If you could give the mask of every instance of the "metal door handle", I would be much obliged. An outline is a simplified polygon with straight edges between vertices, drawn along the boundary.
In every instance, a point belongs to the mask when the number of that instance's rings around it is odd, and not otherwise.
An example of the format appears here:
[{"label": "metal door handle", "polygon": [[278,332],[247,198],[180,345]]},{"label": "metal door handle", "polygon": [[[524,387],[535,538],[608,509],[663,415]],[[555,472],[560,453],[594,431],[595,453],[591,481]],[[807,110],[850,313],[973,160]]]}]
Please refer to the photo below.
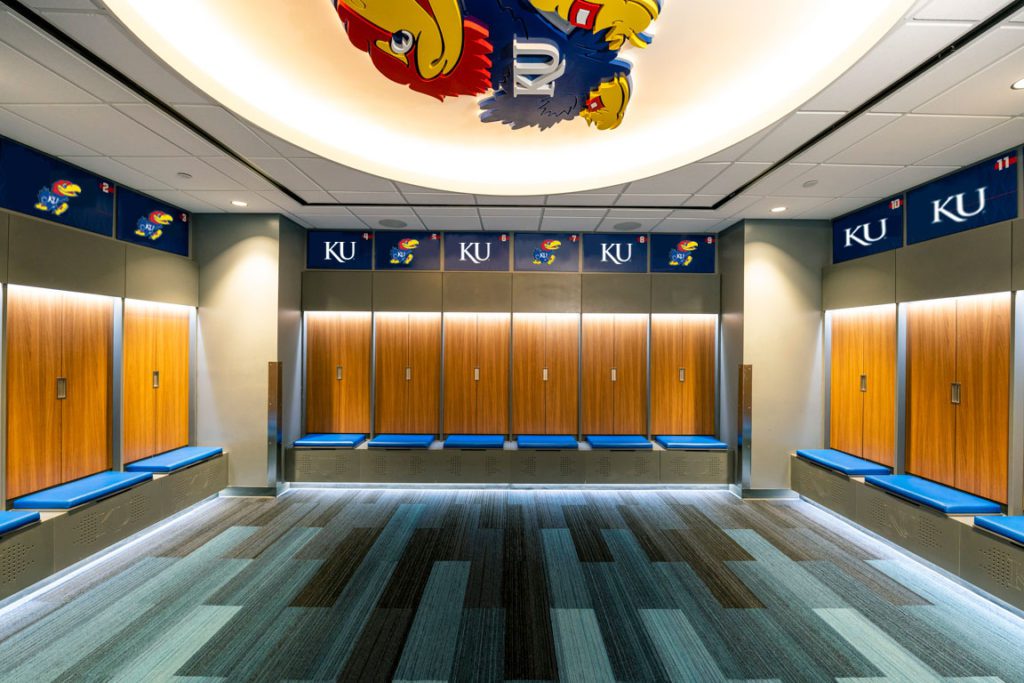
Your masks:
[{"label": "metal door handle", "polygon": [[686,369],[684,368],[679,368],[679,382],[684,383],[686,380]]},{"label": "metal door handle", "polygon": [[474,381],[479,381],[480,379],[480,369],[478,368],[474,368]]},{"label": "metal door handle", "polygon": [[338,381],[342,381],[343,379],[343,368],[341,365],[337,365],[339,366],[336,366],[336,380]]},{"label": "metal door handle", "polygon": [[56,396],[57,400],[65,400],[67,397],[67,379],[63,377],[58,377],[56,384]]},{"label": "metal door handle", "polygon": [[860,392],[867,392],[867,375],[863,373],[860,377]]},{"label": "metal door handle", "polygon": [[611,371],[611,379],[612,383],[617,381],[617,368],[612,368]]},{"label": "metal door handle", "polygon": [[406,367],[405,370],[405,377],[406,381],[411,381],[412,377],[412,371],[411,367]]},{"label": "metal door handle", "polygon": [[152,385],[154,389],[158,389],[160,385],[160,375],[159,371],[154,371],[152,374]]},{"label": "metal door handle", "polygon": [[544,367],[542,371],[542,381],[547,382],[549,379],[549,372],[547,367]]},{"label": "metal door handle", "polygon": [[951,402],[955,405],[959,405],[961,402],[961,383],[953,383],[951,386]]}]

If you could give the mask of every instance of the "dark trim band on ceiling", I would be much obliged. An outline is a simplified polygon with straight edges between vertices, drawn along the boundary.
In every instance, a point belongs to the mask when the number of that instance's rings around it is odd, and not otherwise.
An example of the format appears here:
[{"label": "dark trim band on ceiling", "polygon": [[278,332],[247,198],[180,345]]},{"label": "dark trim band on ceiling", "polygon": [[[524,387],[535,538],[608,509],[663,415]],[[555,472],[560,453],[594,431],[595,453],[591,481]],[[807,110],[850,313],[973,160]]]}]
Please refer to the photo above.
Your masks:
[{"label": "dark trim band on ceiling", "polygon": [[[477,205],[438,203],[425,204],[309,202],[242,155],[195,123],[35,11],[18,0],[2,0],[2,4],[129,90],[202,139],[268,182],[275,188],[303,207],[347,207],[356,208],[399,207],[426,208],[518,208],[522,206],[513,203]],[[905,86],[967,46],[992,29],[1024,8],[1024,0],[1014,0],[904,75],[862,103],[824,130],[806,141],[762,172],[737,188],[712,205],[676,207],[641,205],[614,205],[615,210],[671,210],[712,211],[717,210],[780,168],[833,134]],[[538,208],[571,209],[594,209],[593,205],[569,204],[544,204]]]}]

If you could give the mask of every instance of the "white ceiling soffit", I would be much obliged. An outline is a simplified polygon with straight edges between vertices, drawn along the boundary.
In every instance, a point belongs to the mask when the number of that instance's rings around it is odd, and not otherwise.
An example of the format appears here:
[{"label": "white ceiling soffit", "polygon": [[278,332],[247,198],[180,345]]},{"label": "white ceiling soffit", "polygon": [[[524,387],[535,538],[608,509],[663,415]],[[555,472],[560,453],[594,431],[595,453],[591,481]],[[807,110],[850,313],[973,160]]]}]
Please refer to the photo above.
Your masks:
[{"label": "white ceiling soffit", "polygon": [[[1024,44],[1024,11],[1014,11],[971,42],[862,111],[863,104],[1010,5],[1004,2],[943,0],[917,3],[873,49],[832,83],[774,123],[707,157],[639,180],[584,191],[516,197],[439,191],[426,184],[397,182],[339,164],[277,137],[209,98],[145,48],[98,0],[29,0],[33,12],[113,68],[110,73],[68,47],[14,3],[0,14],[0,133],[197,212],[238,211],[230,201],[248,201],[247,211],[277,211],[308,227],[378,229],[389,218],[429,229],[562,230],[612,230],[624,223],[640,223],[640,229],[658,231],[717,231],[742,218],[785,204],[787,218],[831,218],[1024,141],[1024,93],[1009,90]],[[558,128],[543,133],[555,139],[563,134]]]}]

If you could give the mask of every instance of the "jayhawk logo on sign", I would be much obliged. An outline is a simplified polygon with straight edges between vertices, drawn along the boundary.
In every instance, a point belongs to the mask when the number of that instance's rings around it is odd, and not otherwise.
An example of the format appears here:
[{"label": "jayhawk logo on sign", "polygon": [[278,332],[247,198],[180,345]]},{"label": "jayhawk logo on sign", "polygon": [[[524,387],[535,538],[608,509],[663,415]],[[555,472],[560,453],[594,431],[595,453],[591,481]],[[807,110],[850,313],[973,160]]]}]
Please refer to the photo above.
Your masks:
[{"label": "jayhawk logo on sign", "polygon": [[71,181],[65,180],[58,180],[49,187],[45,187],[39,190],[35,206],[37,210],[59,216],[65,213],[69,208],[69,201],[79,196],[82,191],[80,186]]},{"label": "jayhawk logo on sign", "polygon": [[482,121],[504,123],[514,128],[534,126],[544,129],[578,117],[600,130],[614,129],[622,123],[632,92],[630,76],[632,65],[618,56],[624,47],[646,48],[652,40],[645,32],[661,13],[661,0],[332,0],[354,46],[368,53],[377,69],[390,80],[443,101],[447,97],[490,95],[480,102]]},{"label": "jayhawk logo on sign", "polygon": [[415,257],[414,251],[419,247],[419,241],[412,238],[404,238],[399,241],[397,245],[391,248],[390,255],[390,263],[398,265],[411,265]]},{"label": "jayhawk logo on sign", "polygon": [[158,210],[152,212],[146,216],[142,216],[137,220],[135,233],[137,236],[146,238],[156,242],[163,234],[163,228],[173,223],[174,219],[171,215],[163,211]]},{"label": "jayhawk logo on sign", "polygon": [[696,241],[690,240],[684,240],[680,242],[671,250],[669,258],[669,265],[675,267],[688,267],[692,262],[694,257],[693,255],[697,250],[699,245]]}]

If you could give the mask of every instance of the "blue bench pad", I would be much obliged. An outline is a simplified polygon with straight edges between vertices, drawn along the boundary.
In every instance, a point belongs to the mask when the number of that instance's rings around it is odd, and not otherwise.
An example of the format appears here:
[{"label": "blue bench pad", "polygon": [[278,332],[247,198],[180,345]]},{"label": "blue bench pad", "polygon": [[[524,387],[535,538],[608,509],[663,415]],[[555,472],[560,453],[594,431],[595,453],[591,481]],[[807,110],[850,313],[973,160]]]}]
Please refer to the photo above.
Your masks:
[{"label": "blue bench pad", "polygon": [[463,449],[503,449],[505,440],[503,435],[450,435],[444,442],[444,448]]},{"label": "blue bench pad", "polygon": [[593,449],[619,449],[642,450],[649,450],[653,449],[653,444],[644,437],[636,435],[594,435],[586,437],[587,442]]},{"label": "blue bench pad", "polygon": [[983,517],[976,517],[973,522],[976,526],[1024,545],[1024,517],[1020,516],[987,516]]},{"label": "blue bench pad", "polygon": [[37,512],[15,511],[0,511],[0,535],[2,535],[39,521],[41,515]]},{"label": "blue bench pad", "polygon": [[362,443],[366,438],[366,434],[310,434],[299,439],[294,442],[294,447],[329,448],[354,448]]},{"label": "blue bench pad", "polygon": [[675,436],[667,435],[665,436],[656,436],[655,441],[664,448],[671,450],[727,450],[727,444],[716,439],[710,436],[696,436],[692,435],[684,436]]},{"label": "blue bench pad", "polygon": [[184,447],[129,464],[125,469],[130,472],[170,473],[204,461],[219,455],[224,451],[220,448],[206,447]]},{"label": "blue bench pad", "polygon": [[866,482],[908,499],[934,508],[946,514],[997,514],[1001,512],[1001,506],[994,502],[926,480],[913,475],[888,475],[884,476],[867,476]]},{"label": "blue bench pad", "polygon": [[520,435],[517,440],[517,448],[526,449],[563,450],[574,450],[579,448],[579,444],[575,437],[567,435]]},{"label": "blue bench pad", "polygon": [[797,456],[803,459],[849,476],[887,475],[891,474],[891,468],[832,449],[807,449],[796,451]]},{"label": "blue bench pad", "polygon": [[368,445],[371,448],[395,448],[418,449],[426,449],[430,447],[435,440],[433,435],[382,434],[371,440]]},{"label": "blue bench pad", "polygon": [[147,472],[121,472],[107,471],[19,498],[13,502],[12,507],[16,509],[56,510],[73,508],[114,493],[122,491],[152,479],[152,474]]}]

